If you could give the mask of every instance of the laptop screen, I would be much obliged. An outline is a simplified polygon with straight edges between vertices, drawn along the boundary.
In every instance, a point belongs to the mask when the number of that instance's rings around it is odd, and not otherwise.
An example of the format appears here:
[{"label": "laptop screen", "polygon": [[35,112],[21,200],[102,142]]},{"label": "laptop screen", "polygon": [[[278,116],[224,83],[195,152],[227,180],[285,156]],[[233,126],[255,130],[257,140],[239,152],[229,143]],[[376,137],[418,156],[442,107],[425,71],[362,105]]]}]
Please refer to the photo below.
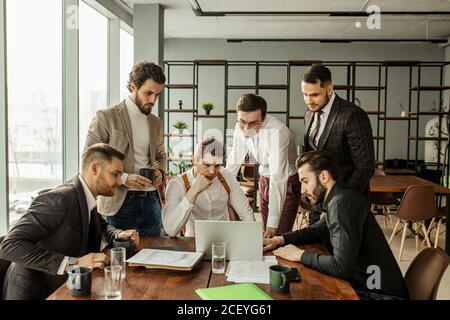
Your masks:
[{"label": "laptop screen", "polygon": [[204,259],[211,259],[211,246],[214,241],[226,241],[226,259],[230,260],[253,261],[261,261],[263,258],[263,227],[261,222],[249,221],[222,221],[200,220],[195,220],[195,243],[197,252],[205,252]]}]

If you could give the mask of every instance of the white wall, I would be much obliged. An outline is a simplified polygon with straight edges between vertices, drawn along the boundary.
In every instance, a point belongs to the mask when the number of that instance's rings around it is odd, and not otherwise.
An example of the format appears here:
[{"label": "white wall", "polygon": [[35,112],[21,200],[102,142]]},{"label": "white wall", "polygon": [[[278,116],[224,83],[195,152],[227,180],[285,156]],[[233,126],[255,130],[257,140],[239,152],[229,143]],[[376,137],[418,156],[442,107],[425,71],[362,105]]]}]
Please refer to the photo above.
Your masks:
[{"label": "white wall", "polygon": [[[374,43],[329,44],[311,43],[228,43],[224,40],[200,39],[167,39],[165,45],[165,60],[185,60],[208,59],[278,61],[301,60],[348,61],[419,60],[424,61],[437,61],[450,60],[449,52],[445,58],[445,49],[434,44]],[[214,114],[223,114],[224,86],[224,76],[223,67],[202,67],[200,73],[199,102],[211,100],[217,105]],[[409,69],[396,67],[389,69],[388,88],[388,115],[396,116],[400,114],[399,101],[407,108],[409,90],[408,86],[409,76]],[[407,122],[401,121],[388,122],[387,129],[386,158],[406,158],[407,134]],[[303,115],[306,107],[300,92],[300,77],[304,67],[294,67],[291,76],[291,113],[295,115]],[[254,84],[254,68],[248,68],[230,69],[230,84]],[[357,85],[376,85],[378,80],[378,72],[376,68],[363,68],[356,73]],[[261,73],[262,83],[286,83],[286,72],[279,68],[267,69]],[[279,92],[260,92],[269,102],[269,110],[283,110],[285,96]],[[355,95],[361,100],[363,109],[376,109],[376,92],[359,91]],[[192,83],[191,69],[171,71],[170,83]],[[439,68],[425,68],[422,73],[422,84],[439,85]],[[190,92],[171,91],[171,108],[181,99],[191,107],[191,97]],[[421,94],[421,110],[429,110],[433,100],[439,101],[438,92]],[[297,143],[301,143],[304,129],[302,120],[291,120],[291,127]],[[332,68],[333,82],[342,84],[346,82],[346,71],[342,68]],[[223,128],[223,120],[213,119],[203,123],[203,127],[212,127]],[[232,91],[229,96],[229,107],[234,105],[240,94],[244,92]],[[419,158],[423,159],[424,149],[424,142],[419,142]],[[419,132],[423,133],[428,117],[421,120]],[[376,128],[376,116],[370,116],[373,128]],[[236,119],[232,114],[229,118],[231,125]],[[411,143],[411,154],[414,158],[414,143]],[[414,98],[412,104],[414,111],[416,104]],[[380,142],[380,158],[382,157]],[[345,99],[345,93],[340,93]]]}]

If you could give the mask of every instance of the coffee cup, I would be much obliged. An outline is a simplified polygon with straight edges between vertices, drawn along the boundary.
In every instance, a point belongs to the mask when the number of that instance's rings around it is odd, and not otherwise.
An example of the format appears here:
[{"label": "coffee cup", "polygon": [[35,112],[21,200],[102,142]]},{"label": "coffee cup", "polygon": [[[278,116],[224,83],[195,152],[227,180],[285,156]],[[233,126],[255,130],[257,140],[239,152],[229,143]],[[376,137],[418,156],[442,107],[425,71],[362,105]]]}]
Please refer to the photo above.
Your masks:
[{"label": "coffee cup", "polygon": [[131,257],[132,249],[132,241],[130,237],[127,237],[123,238],[117,238],[113,240],[113,244],[114,248],[121,247],[125,248],[126,252],[126,255],[127,259]]},{"label": "coffee cup", "polygon": [[91,295],[91,289],[92,275],[91,277],[92,270],[91,268],[83,267],[77,267],[75,266],[68,270],[68,276],[67,285],[70,291],[71,296],[77,297]]},{"label": "coffee cup", "polygon": [[289,294],[290,282],[291,269],[289,266],[279,265],[273,265],[269,267],[270,273],[270,285],[271,291],[282,294]]},{"label": "coffee cup", "polygon": [[141,176],[143,176],[152,181],[152,183],[155,183],[155,170],[157,169],[149,168],[141,168],[139,172]]}]

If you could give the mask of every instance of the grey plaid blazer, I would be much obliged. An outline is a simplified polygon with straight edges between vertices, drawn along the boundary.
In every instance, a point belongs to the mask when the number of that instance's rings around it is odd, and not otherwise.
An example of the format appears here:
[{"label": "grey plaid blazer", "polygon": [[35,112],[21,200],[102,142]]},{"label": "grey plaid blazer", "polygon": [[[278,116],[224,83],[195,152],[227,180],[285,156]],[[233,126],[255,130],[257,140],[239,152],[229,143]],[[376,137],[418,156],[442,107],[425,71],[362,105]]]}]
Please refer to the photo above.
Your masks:
[{"label": "grey plaid blazer", "polygon": [[[352,103],[343,99],[336,95],[324,129],[319,141],[318,149],[330,152],[338,161],[341,168],[340,175],[338,180],[341,181],[349,187],[364,195],[368,198],[370,190],[369,182],[374,170],[375,166],[374,145],[371,125],[368,117],[364,110]],[[312,122],[313,114],[308,108],[305,114],[305,128],[307,128],[304,138],[304,144],[303,151],[310,151],[308,140],[308,136]]]}]

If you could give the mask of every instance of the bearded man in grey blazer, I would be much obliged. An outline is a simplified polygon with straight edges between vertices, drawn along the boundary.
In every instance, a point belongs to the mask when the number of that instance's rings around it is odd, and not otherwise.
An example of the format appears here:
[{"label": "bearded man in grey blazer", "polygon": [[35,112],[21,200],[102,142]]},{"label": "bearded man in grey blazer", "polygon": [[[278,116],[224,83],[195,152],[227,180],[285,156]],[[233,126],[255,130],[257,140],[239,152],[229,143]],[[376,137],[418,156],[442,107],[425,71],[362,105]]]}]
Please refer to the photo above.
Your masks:
[{"label": "bearded man in grey blazer", "polygon": [[[104,110],[98,111],[89,128],[85,144],[85,150],[93,144],[101,142],[110,144],[125,155],[124,166],[124,172],[121,177],[121,183],[116,193],[112,198],[100,196],[98,200],[98,212],[105,216],[108,222],[117,228],[124,229],[136,229],[141,235],[150,236],[160,236],[162,227],[161,208],[157,188],[162,183],[166,169],[167,161],[163,138],[163,125],[161,119],[150,113],[164,87],[165,76],[161,67],[151,62],[141,61],[136,63],[130,73],[128,85],[130,96],[119,104]],[[155,182],[139,174],[141,168],[156,168]]]},{"label": "bearded man in grey blazer", "polygon": [[96,208],[96,198],[100,195],[110,197],[114,195],[120,182],[120,177],[123,171],[123,154],[106,144],[97,144],[88,149],[83,156],[81,174],[52,190],[41,194],[34,200],[27,212],[17,223],[6,236],[0,246],[0,257],[13,262],[8,269],[3,290],[3,299],[26,300],[44,299],[64,283],[67,279],[67,272],[71,266],[102,268],[109,263],[108,257],[100,252],[101,240],[110,243],[115,238],[131,237],[136,246],[139,242],[139,234],[134,230],[122,231],[108,225],[102,217],[98,215]]}]

